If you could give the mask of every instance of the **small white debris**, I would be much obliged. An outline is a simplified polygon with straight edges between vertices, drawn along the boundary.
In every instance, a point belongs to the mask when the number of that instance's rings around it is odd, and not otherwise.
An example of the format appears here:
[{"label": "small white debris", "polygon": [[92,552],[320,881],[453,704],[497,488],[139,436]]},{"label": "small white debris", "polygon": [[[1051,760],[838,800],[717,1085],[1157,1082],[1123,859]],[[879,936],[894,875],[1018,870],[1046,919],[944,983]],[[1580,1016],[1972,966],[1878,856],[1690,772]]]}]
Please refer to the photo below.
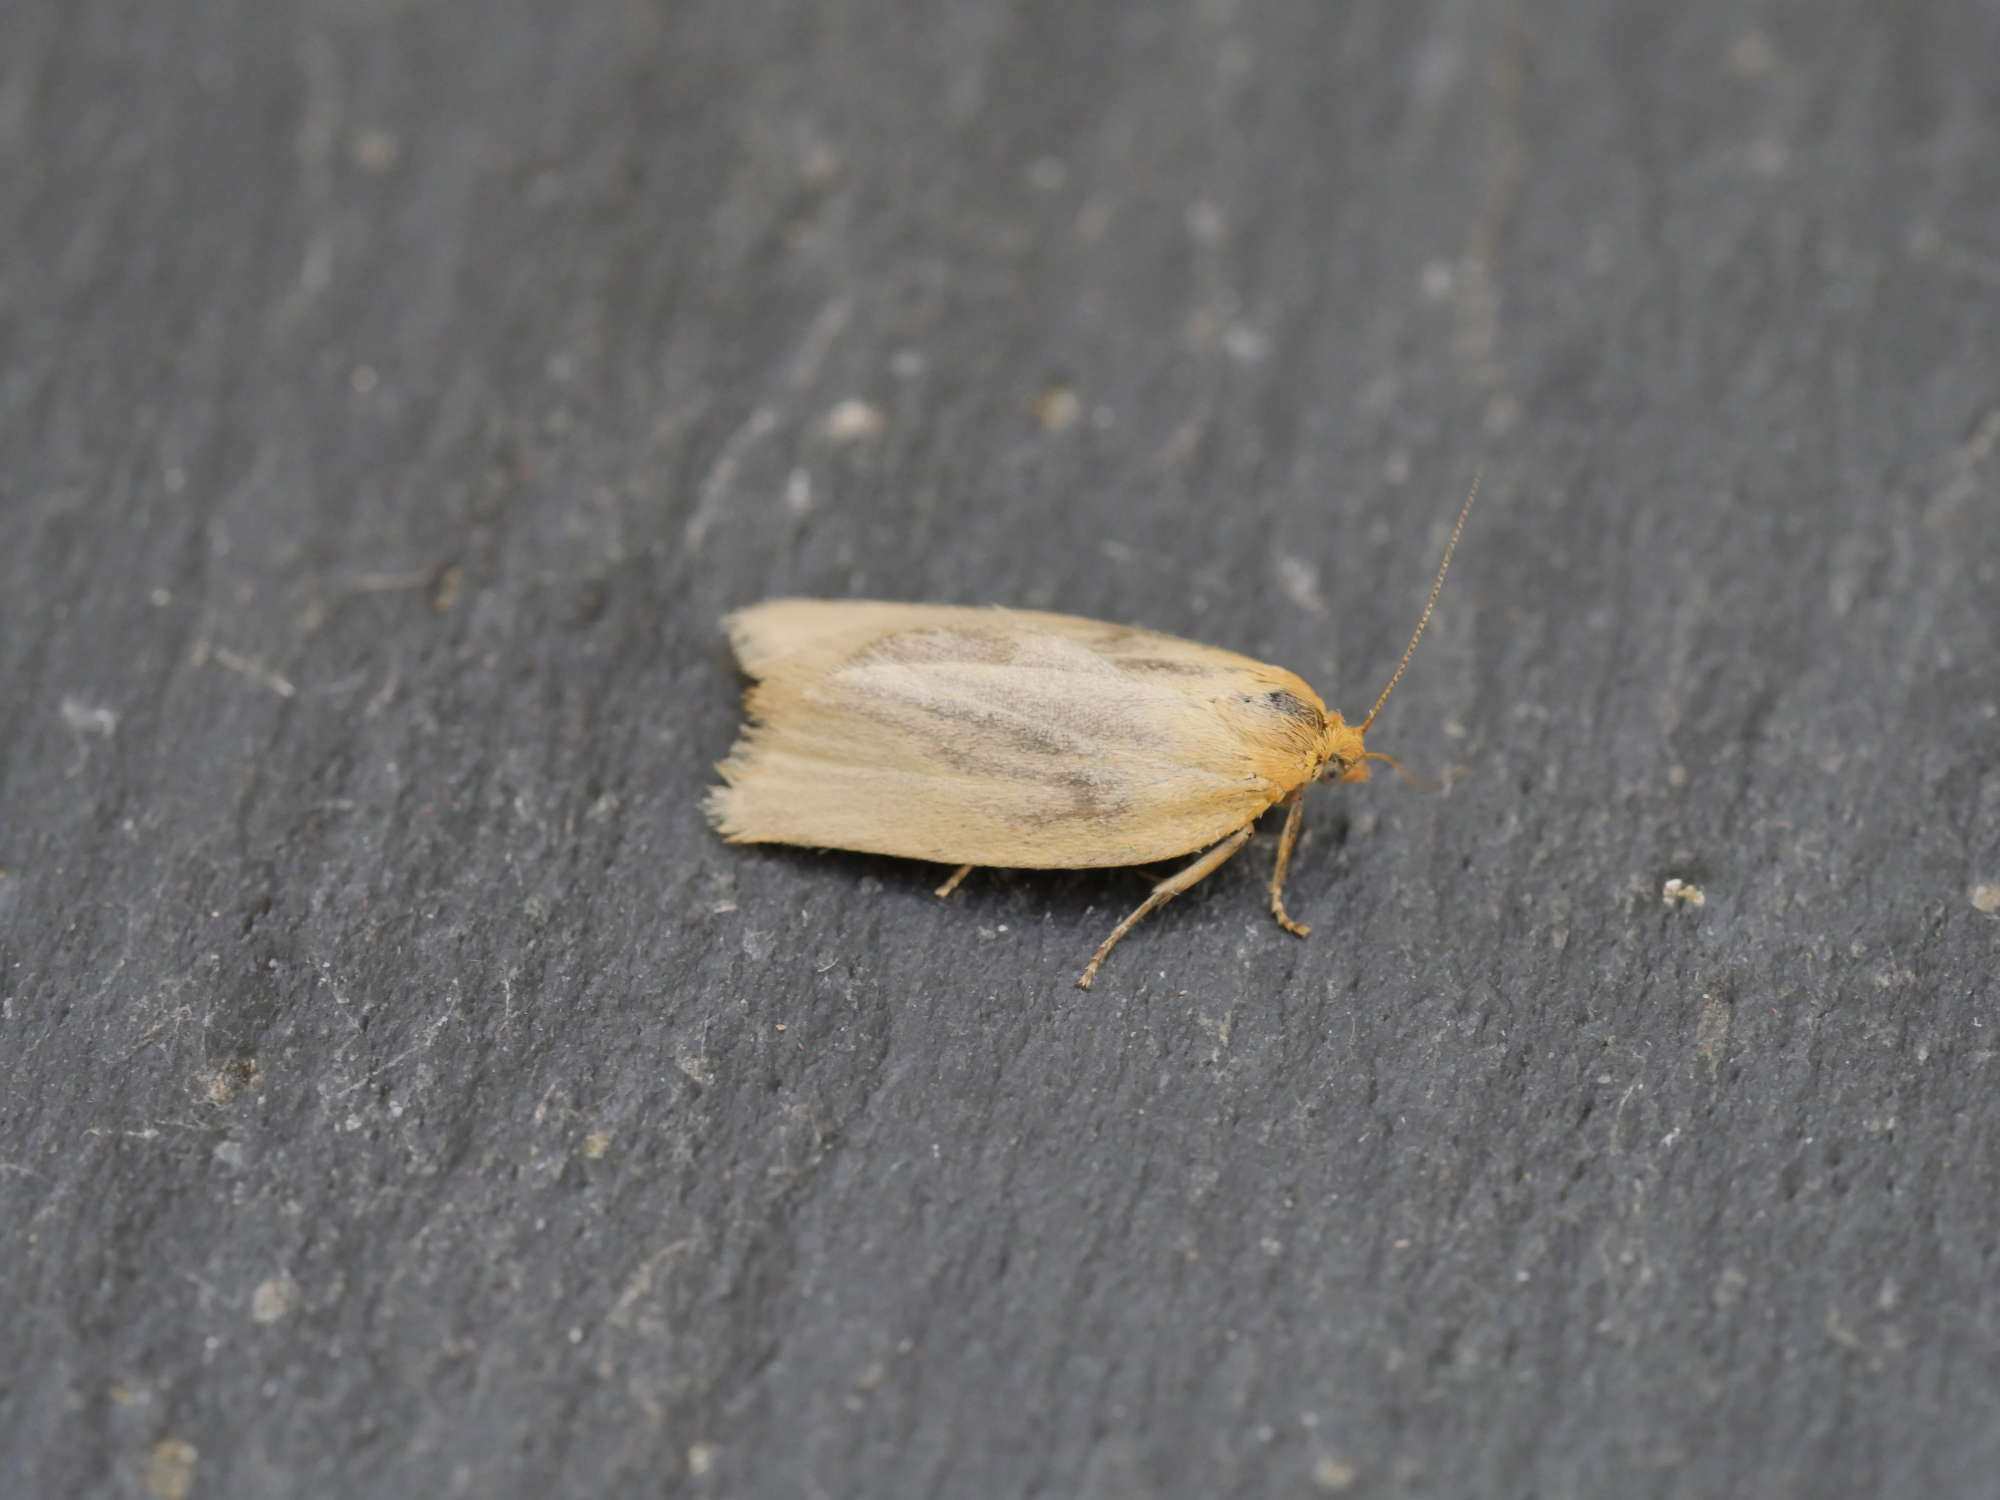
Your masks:
[{"label": "small white debris", "polygon": [[72,696],[64,696],[60,703],[60,712],[67,726],[77,734],[96,734],[107,738],[114,734],[120,718],[116,711],[107,707],[92,705]]},{"label": "small white debris", "polygon": [[874,437],[880,434],[886,425],[886,419],[879,408],[857,399],[850,399],[838,403],[827,415],[822,426],[826,436],[834,442],[849,443]]},{"label": "small white debris", "polygon": [[1685,905],[1700,907],[1705,906],[1705,892],[1699,886],[1675,877],[1667,880],[1663,885],[1661,894],[1663,903],[1670,907]]},{"label": "small white debris", "polygon": [[254,1322],[266,1325],[279,1321],[289,1312],[297,1297],[297,1287],[286,1278],[272,1278],[259,1283],[253,1292],[251,1302],[251,1315]]}]

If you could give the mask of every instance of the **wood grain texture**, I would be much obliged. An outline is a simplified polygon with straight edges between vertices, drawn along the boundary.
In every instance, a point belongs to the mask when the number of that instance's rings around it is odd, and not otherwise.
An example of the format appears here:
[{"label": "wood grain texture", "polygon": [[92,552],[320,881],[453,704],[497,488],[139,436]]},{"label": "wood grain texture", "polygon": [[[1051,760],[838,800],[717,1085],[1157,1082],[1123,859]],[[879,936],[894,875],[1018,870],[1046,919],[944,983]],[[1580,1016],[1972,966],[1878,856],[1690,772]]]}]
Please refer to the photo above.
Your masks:
[{"label": "wood grain texture", "polygon": [[[1292,3],[340,4],[299,0],[16,0],[0,55],[0,1493],[11,1495],[1639,1496],[1985,1497],[2000,1466],[2000,929],[1982,892],[2000,885],[2000,117],[1993,4]],[[717,618],[772,594],[997,602],[1144,624],[1282,663],[1354,713],[1401,650],[1452,509],[1477,467],[1486,487],[1437,621],[1371,741],[1449,786],[1426,797],[1385,778],[1315,799],[1287,889],[1310,943],[1273,932],[1255,846],[1132,936],[1086,997],[1074,963],[1146,889],[1133,871],[978,875],[941,905],[932,866],[723,845],[699,811],[740,694]]]}]

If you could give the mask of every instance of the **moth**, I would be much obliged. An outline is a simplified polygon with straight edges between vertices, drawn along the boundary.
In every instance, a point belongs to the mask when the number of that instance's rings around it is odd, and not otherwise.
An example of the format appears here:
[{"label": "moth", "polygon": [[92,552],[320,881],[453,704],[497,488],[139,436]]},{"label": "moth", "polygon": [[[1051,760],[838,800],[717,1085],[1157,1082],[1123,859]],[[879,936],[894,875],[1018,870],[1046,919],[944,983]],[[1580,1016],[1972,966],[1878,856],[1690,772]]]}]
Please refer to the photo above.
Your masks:
[{"label": "moth", "polygon": [[1110,951],[1148,914],[1214,872],[1246,844],[1259,817],[1274,806],[1287,809],[1267,894],[1278,926],[1303,938],[1310,929],[1287,914],[1282,890],[1301,824],[1304,788],[1317,781],[1365,782],[1370,760],[1395,761],[1365,747],[1365,736],[1399,682],[1431,617],[1478,488],[1476,482],[1452,530],[1427,601],[1398,665],[1364,720],[1350,725],[1296,674],[1249,657],[1150,630],[1055,613],[891,602],[774,599],[729,615],[724,623],[749,687],[745,727],[704,803],[708,819],[727,841],[832,848],[930,861],[957,867],[936,893],[945,898],[977,866],[1049,869],[1141,865],[1202,851],[1192,862],[1161,881],[1097,948],[1076,983],[1088,990]]}]

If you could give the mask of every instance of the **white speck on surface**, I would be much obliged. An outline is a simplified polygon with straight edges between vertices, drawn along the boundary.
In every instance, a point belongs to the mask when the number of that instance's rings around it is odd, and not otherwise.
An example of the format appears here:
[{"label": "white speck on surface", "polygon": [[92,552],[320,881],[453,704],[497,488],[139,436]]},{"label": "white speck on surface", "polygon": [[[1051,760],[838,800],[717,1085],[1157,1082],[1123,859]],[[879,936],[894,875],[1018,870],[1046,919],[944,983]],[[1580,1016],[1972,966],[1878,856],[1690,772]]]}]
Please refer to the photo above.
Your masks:
[{"label": "white speck on surface", "polygon": [[1315,615],[1326,615],[1326,603],[1320,591],[1318,569],[1304,559],[1291,554],[1277,559],[1276,570],[1281,585],[1289,599],[1302,610]]},{"label": "white speck on surface", "polygon": [[767,959],[776,947],[776,933],[767,929],[746,928],[741,935],[741,950],[745,956],[757,961]]},{"label": "white speck on surface", "polygon": [[251,1315],[254,1322],[266,1325],[279,1321],[290,1311],[297,1298],[297,1286],[286,1278],[271,1278],[259,1283],[253,1291],[251,1302]]},{"label": "white speck on surface", "polygon": [[712,1472],[720,1452],[718,1445],[712,1442],[702,1441],[691,1444],[687,1454],[687,1466],[690,1473],[697,1477],[705,1476]]},{"label": "white speck on surface", "polygon": [[91,705],[78,698],[66,695],[60,701],[60,712],[67,726],[78,734],[96,734],[107,738],[116,732],[119,720],[117,712],[107,707]]},{"label": "white speck on surface", "polygon": [[1029,165],[1027,174],[1030,185],[1038,191],[1055,193],[1065,186],[1068,180],[1068,169],[1066,163],[1059,158],[1047,156],[1037,159]]},{"label": "white speck on surface", "polygon": [[810,476],[806,469],[799,467],[791,470],[787,478],[784,496],[784,503],[787,510],[795,516],[803,516],[813,508],[814,499]]},{"label": "white speck on surface", "polygon": [[1315,1464],[1313,1470],[1314,1483],[1322,1490],[1336,1493],[1346,1491],[1353,1486],[1358,1476],[1357,1470],[1352,1464],[1333,1456],[1323,1456]]},{"label": "white speck on surface", "polygon": [[386,173],[396,165],[401,155],[401,143],[397,136],[389,131],[378,128],[368,128],[357,133],[352,142],[351,153],[354,163],[364,171],[374,174]]},{"label": "white speck on surface", "polygon": [[1991,915],[2000,914],[2000,883],[1990,883],[1975,884],[1970,893],[1970,900],[1973,907],[1982,914]]},{"label": "white speck on surface", "polygon": [[1222,211],[1214,204],[1203,200],[1189,204],[1185,214],[1185,224],[1190,236],[1199,243],[1212,246],[1220,242],[1226,234],[1227,225]]},{"label": "white speck on surface", "polygon": [[885,429],[886,419],[880,409],[858,399],[848,399],[837,404],[826,416],[823,423],[823,431],[830,440],[839,443],[852,443],[877,436]]},{"label": "white speck on surface", "polygon": [[1046,388],[1035,396],[1033,407],[1036,419],[1045,431],[1056,433],[1064,432],[1075,425],[1082,412],[1081,403],[1073,388],[1059,382]]},{"label": "white speck on surface", "polygon": [[1664,904],[1671,907],[1685,905],[1700,907],[1705,906],[1705,893],[1702,888],[1675,876],[1667,880],[1662,886],[1661,897]]},{"label": "white speck on surface", "polygon": [[1737,37],[1729,46],[1725,55],[1725,65],[1728,72],[1735,77],[1748,80],[1762,78],[1774,71],[1778,64],[1777,52],[1770,38],[1761,31],[1751,30]]},{"label": "white speck on surface", "polygon": [[1267,358],[1271,348],[1271,340],[1265,333],[1247,324],[1237,323],[1230,326],[1222,335],[1222,348],[1232,358],[1243,363],[1257,363]]}]

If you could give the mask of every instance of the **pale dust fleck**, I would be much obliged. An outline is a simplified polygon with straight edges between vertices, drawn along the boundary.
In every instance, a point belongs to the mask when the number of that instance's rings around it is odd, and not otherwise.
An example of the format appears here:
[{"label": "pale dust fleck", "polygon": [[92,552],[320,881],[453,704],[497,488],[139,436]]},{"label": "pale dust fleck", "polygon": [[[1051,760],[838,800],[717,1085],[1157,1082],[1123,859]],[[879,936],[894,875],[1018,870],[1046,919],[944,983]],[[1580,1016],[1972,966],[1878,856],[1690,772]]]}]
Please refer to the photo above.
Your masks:
[{"label": "pale dust fleck", "polygon": [[1226,233],[1227,225],[1222,211],[1212,203],[1202,200],[1189,205],[1185,214],[1186,228],[1191,237],[1201,244],[1211,246],[1220,243]]},{"label": "pale dust fleck", "polygon": [[704,1087],[712,1087],[715,1080],[715,1073],[704,1057],[693,1053],[683,1052],[676,1055],[675,1064],[679,1071],[696,1083]]},{"label": "pale dust fleck", "polygon": [[1747,1275],[1736,1268],[1728,1267],[1722,1271],[1711,1293],[1711,1300],[1716,1307],[1725,1308],[1733,1305],[1740,1300],[1749,1283]]},{"label": "pale dust fleck", "polygon": [[1047,193],[1059,192],[1068,182],[1068,167],[1060,158],[1044,156],[1031,163],[1027,170],[1028,181],[1035,190]]},{"label": "pale dust fleck", "polygon": [[1115,564],[1124,565],[1131,563],[1136,555],[1135,551],[1129,544],[1113,539],[1106,538],[1100,542],[1100,550],[1106,558]]},{"label": "pale dust fleck", "polygon": [[875,437],[883,431],[887,421],[879,408],[857,399],[850,399],[838,403],[825,417],[823,427],[824,434],[835,443],[851,443]]},{"label": "pale dust fleck", "polygon": [[297,1298],[297,1286],[286,1278],[271,1278],[259,1283],[253,1291],[251,1302],[251,1315],[254,1322],[265,1325],[277,1322],[291,1310]]},{"label": "pale dust fleck", "polygon": [[183,1439],[163,1438],[154,1445],[145,1464],[143,1480],[147,1492],[159,1500],[186,1500],[192,1489],[199,1450]]},{"label": "pale dust fleck", "polygon": [[1239,362],[1248,364],[1262,362],[1270,355],[1271,341],[1268,335],[1248,324],[1236,323],[1227,328],[1222,336],[1222,346],[1225,353]]},{"label": "pale dust fleck", "polygon": [[1325,601],[1320,591],[1318,571],[1310,562],[1293,554],[1276,559],[1276,572],[1280,583],[1288,598],[1300,609],[1315,615],[1324,615],[1327,611]]},{"label": "pale dust fleck", "polygon": [[2000,914],[2000,883],[1989,882],[1975,885],[1970,892],[1970,900],[1973,907],[1982,914],[1989,915]]},{"label": "pale dust fleck", "polygon": [[1731,75],[1741,79],[1757,79],[1767,76],[1776,69],[1778,62],[1777,52],[1770,38],[1761,31],[1752,30],[1739,35],[1729,46],[1725,55],[1725,67]]},{"label": "pale dust fleck", "polygon": [[1689,773],[1684,765],[1677,763],[1669,766],[1666,774],[1669,785],[1676,788],[1685,787],[1689,781]]},{"label": "pale dust fleck", "polygon": [[601,1159],[606,1153],[616,1136],[616,1129],[605,1128],[594,1131],[585,1137],[583,1144],[583,1153],[586,1159],[595,1160]]},{"label": "pale dust fleck", "polygon": [[897,351],[890,359],[889,366],[891,373],[900,379],[913,379],[923,374],[927,367],[927,360],[920,351],[905,348]]},{"label": "pale dust fleck", "polygon": [[1406,451],[1398,450],[1390,453],[1383,463],[1383,477],[1387,483],[1398,486],[1406,484],[1410,481],[1413,472],[1412,459]]},{"label": "pale dust fleck", "polygon": [[1705,893],[1702,888],[1678,877],[1667,879],[1662,887],[1661,894],[1663,904],[1671,907],[1687,905],[1699,908],[1705,905]]},{"label": "pale dust fleck", "polygon": [[744,930],[741,937],[741,949],[745,956],[757,961],[767,959],[775,949],[777,939],[774,930],[749,928]]},{"label": "pale dust fleck", "polygon": [[392,170],[397,164],[401,155],[401,143],[397,136],[385,129],[369,128],[358,132],[351,143],[351,156],[356,166],[368,173],[379,175]]},{"label": "pale dust fleck", "polygon": [[1454,718],[1447,717],[1442,723],[1441,728],[1448,738],[1456,740],[1462,740],[1468,737],[1469,731],[1466,725]]},{"label": "pale dust fleck", "polygon": [[362,363],[351,370],[348,379],[349,387],[356,395],[366,395],[377,389],[380,383],[379,373],[371,366]]},{"label": "pale dust fleck", "polygon": [[1765,178],[1774,178],[1783,174],[1791,164],[1792,154],[1790,146],[1783,141],[1767,138],[1751,143],[1744,156],[1746,168],[1754,175]]},{"label": "pale dust fleck", "polygon": [[114,709],[89,704],[76,697],[66,695],[60,701],[60,713],[67,726],[76,734],[95,734],[107,738],[114,734],[119,722],[119,715]]},{"label": "pale dust fleck", "polygon": [[1457,276],[1454,266],[1448,260],[1433,260],[1423,267],[1421,273],[1421,288],[1424,295],[1433,300],[1443,300],[1451,296],[1455,288]]},{"label": "pale dust fleck", "polygon": [[1358,1471],[1354,1465],[1342,1459],[1330,1455],[1321,1457],[1314,1465],[1313,1478],[1315,1485],[1322,1490],[1335,1493],[1344,1492],[1352,1488],[1358,1477]]},{"label": "pale dust fleck", "polygon": [[702,1441],[691,1444],[687,1454],[687,1466],[690,1474],[696,1477],[704,1477],[712,1472],[720,1453],[719,1446],[712,1442]]},{"label": "pale dust fleck", "polygon": [[800,162],[800,174],[805,182],[814,186],[823,186],[833,181],[843,169],[843,158],[839,150],[828,141],[821,140],[810,143]]},{"label": "pale dust fleck", "polygon": [[209,1103],[220,1106],[232,1103],[245,1092],[261,1090],[263,1080],[256,1060],[252,1058],[238,1058],[211,1073],[205,1090]]},{"label": "pale dust fleck", "polygon": [[1071,387],[1063,383],[1054,383],[1039,391],[1033,401],[1034,417],[1044,430],[1053,433],[1061,433],[1074,426],[1081,414],[1082,408],[1079,398]]},{"label": "pale dust fleck", "polygon": [[814,499],[810,476],[807,470],[801,467],[792,469],[787,478],[784,496],[785,507],[793,516],[803,516],[812,509]]}]

